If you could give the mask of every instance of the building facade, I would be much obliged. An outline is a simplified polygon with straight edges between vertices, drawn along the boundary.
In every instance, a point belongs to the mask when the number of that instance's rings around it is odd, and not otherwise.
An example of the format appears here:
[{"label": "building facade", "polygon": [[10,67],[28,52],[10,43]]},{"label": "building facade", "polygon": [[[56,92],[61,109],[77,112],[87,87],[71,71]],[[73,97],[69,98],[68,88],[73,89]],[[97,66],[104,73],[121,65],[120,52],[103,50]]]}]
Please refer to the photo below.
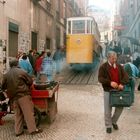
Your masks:
[{"label": "building facade", "polygon": [[119,4],[118,15],[120,19],[119,23],[120,25],[120,29],[118,37],[119,36],[128,36],[134,38],[138,40],[140,40],[140,1],[138,0],[121,0]]},{"label": "building facade", "polygon": [[66,19],[67,17],[76,16],[84,16],[85,10],[85,0],[23,0],[25,1],[19,0],[13,0],[15,1],[7,0],[0,0],[0,23],[2,23],[2,26],[0,26],[0,62],[4,64],[6,63],[8,66],[8,62],[11,57],[16,57],[16,56],[19,52],[23,52],[27,53],[30,49],[36,50],[38,51],[49,50],[53,52],[56,48],[61,46],[61,47],[65,46],[66,42],[65,36],[66,32]]}]

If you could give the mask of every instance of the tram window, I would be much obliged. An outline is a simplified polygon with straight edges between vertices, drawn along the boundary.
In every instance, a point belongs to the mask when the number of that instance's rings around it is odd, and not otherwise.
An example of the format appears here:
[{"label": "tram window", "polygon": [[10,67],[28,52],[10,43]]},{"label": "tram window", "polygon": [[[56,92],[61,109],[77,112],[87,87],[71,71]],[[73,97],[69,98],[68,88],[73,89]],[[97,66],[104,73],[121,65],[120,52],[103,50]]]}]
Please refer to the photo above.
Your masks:
[{"label": "tram window", "polygon": [[85,31],[85,21],[83,20],[79,20],[77,21],[73,21],[72,32],[74,34],[79,34],[83,33],[84,35]]},{"label": "tram window", "polygon": [[93,35],[93,21],[91,21],[91,32]]},{"label": "tram window", "polygon": [[87,20],[87,33],[91,33],[91,21],[89,20]]},{"label": "tram window", "polygon": [[71,21],[68,21],[68,34],[71,34]]},{"label": "tram window", "polygon": [[93,34],[96,34],[96,24],[93,24]]}]

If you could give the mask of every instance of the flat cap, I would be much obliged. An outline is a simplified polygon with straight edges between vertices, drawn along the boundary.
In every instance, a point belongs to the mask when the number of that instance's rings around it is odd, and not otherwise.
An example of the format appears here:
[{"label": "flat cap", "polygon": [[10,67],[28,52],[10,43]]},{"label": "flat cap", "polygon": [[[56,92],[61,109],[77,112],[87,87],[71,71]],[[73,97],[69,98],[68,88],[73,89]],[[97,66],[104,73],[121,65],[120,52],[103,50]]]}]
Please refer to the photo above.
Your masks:
[{"label": "flat cap", "polygon": [[15,58],[14,58],[10,60],[9,63],[10,67],[18,66],[18,60]]}]

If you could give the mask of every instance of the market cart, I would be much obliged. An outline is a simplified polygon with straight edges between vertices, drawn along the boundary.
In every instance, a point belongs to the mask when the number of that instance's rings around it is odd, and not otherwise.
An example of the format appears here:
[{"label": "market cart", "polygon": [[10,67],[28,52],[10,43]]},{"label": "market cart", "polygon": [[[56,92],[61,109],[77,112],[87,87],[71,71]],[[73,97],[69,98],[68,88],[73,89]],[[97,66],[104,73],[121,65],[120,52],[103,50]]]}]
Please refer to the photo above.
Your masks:
[{"label": "market cart", "polygon": [[36,124],[39,125],[41,120],[41,116],[44,115],[48,116],[47,117],[47,121],[50,123],[52,123],[54,120],[56,116],[57,112],[57,105],[58,97],[59,83],[56,83],[55,85],[48,88],[41,90],[43,89],[39,90],[41,89],[35,89],[33,86],[32,93],[32,99],[35,106],[35,112]]}]

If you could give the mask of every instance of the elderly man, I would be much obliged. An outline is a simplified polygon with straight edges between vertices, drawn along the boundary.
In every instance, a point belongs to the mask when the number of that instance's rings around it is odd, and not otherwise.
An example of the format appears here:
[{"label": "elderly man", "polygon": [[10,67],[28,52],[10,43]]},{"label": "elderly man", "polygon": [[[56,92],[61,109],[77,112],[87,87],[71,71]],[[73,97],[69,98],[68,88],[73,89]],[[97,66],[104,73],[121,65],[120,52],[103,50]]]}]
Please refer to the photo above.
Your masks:
[{"label": "elderly man", "polygon": [[42,130],[41,129],[37,129],[36,126],[34,115],[34,108],[31,97],[30,87],[32,84],[32,78],[23,70],[18,67],[18,60],[14,59],[15,60],[10,61],[10,70],[4,75],[2,83],[2,89],[7,91],[8,96],[13,104],[15,115],[15,132],[16,136],[21,136],[19,135],[23,134],[23,128],[24,120],[25,120],[28,130],[30,134],[36,134],[42,132]]},{"label": "elderly man", "polygon": [[107,133],[111,133],[112,131],[112,125],[115,130],[118,130],[118,127],[117,122],[123,110],[123,107],[116,107],[113,116],[112,115],[112,107],[111,107],[109,102],[110,94],[110,90],[113,89],[123,90],[124,86],[129,80],[127,73],[126,74],[123,68],[120,64],[117,64],[117,54],[115,52],[111,51],[109,52],[108,53],[107,58],[108,58],[107,62],[106,62],[100,66],[99,71],[98,78],[100,83],[101,83],[104,90],[104,111],[105,121],[106,131]]}]

